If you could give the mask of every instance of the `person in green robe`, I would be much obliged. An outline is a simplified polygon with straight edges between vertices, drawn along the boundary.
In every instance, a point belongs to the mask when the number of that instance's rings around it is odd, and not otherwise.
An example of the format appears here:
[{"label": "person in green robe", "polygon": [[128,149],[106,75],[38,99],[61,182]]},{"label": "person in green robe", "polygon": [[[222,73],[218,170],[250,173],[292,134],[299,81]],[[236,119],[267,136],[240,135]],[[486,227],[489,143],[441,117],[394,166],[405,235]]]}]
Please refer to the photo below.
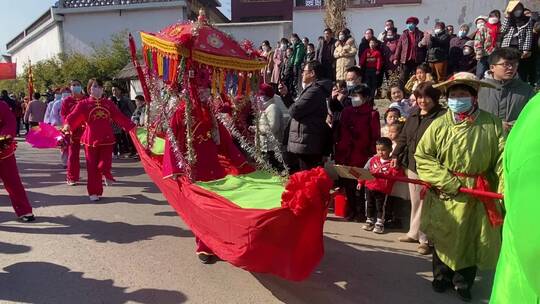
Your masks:
[{"label": "person in green robe", "polygon": [[415,155],[419,178],[432,186],[426,193],[421,218],[421,229],[434,244],[432,289],[437,292],[444,292],[452,287],[456,289],[458,297],[464,301],[471,301],[471,290],[478,268],[489,269],[496,266],[501,240],[500,227],[502,220],[500,201],[486,200],[458,192],[461,187],[487,191],[497,191],[502,182],[502,157],[505,140],[502,121],[491,114],[478,108],[477,95],[479,87],[492,85],[480,81],[471,73],[462,72],[454,75],[447,81],[434,86],[447,94],[449,111],[444,115],[434,120],[419,142]]},{"label": "person in green robe", "polygon": [[540,125],[540,95],[536,95],[526,106],[509,134],[505,149],[504,160],[505,192],[505,222],[503,228],[503,241],[496,272],[494,284],[490,303],[495,304],[517,303],[524,304],[535,304],[540,303],[540,231],[538,221],[540,213],[540,202],[538,198],[540,182],[540,165],[537,161],[540,157],[540,137],[538,133]]}]

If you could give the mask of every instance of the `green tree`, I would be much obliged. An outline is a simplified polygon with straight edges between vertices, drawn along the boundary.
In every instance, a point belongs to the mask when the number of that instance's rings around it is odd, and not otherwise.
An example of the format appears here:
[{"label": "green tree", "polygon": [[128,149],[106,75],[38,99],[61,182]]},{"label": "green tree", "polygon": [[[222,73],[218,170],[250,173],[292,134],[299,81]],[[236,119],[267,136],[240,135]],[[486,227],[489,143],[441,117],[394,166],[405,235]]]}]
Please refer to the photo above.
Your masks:
[{"label": "green tree", "polygon": [[[43,92],[50,88],[66,86],[71,79],[78,79],[84,84],[91,78],[95,77],[100,78],[107,82],[113,80],[115,76],[130,60],[130,54],[127,45],[127,33],[126,31],[112,35],[110,41],[94,47],[94,51],[91,55],[87,55],[79,53],[68,53],[60,54],[50,59],[43,60],[36,63],[32,63],[32,70],[34,78],[34,89],[39,92]],[[28,69],[28,65],[25,65],[23,74],[18,76],[17,80],[10,80],[0,81],[0,89],[5,89],[11,92],[27,92]]]}]

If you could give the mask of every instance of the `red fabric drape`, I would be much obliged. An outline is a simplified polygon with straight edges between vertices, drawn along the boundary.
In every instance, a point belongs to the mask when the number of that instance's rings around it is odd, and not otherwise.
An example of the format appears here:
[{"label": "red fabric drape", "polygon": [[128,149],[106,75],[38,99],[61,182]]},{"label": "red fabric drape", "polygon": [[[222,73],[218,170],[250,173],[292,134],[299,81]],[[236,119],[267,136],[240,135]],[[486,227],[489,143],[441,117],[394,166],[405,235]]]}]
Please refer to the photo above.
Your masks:
[{"label": "red fabric drape", "polygon": [[228,200],[193,184],[170,179],[163,179],[161,165],[147,154],[132,131],[131,136],[141,158],[142,163],[147,173],[161,191],[170,204],[177,212],[197,237],[201,239],[217,256],[233,265],[251,272],[268,273],[273,274],[288,280],[299,281],[308,278],[314,269],[318,265],[324,254],[323,240],[323,227],[327,212],[326,207],[321,205],[309,209],[305,212],[295,215],[291,209],[284,207],[270,210],[250,209],[242,209]]}]

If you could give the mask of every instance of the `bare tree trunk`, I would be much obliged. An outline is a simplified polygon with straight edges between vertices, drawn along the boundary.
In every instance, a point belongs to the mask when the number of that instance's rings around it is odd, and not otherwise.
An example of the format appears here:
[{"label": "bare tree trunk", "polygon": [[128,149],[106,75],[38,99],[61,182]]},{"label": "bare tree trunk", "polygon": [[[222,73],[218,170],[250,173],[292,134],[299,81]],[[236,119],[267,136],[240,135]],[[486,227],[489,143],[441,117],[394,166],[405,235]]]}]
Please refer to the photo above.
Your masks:
[{"label": "bare tree trunk", "polygon": [[346,12],[347,0],[325,0],[325,18],[324,20],[327,27],[332,29],[336,33],[346,28],[347,23],[346,20]]}]

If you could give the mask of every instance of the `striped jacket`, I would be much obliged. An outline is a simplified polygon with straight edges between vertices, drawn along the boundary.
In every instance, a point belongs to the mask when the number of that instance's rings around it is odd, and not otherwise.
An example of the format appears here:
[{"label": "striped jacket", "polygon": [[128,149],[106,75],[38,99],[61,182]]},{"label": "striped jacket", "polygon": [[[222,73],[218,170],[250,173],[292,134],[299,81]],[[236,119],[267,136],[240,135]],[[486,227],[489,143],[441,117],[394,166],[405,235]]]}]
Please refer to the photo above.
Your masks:
[{"label": "striped jacket", "polygon": [[509,47],[512,39],[516,34],[518,38],[518,49],[521,51],[531,51],[532,47],[533,33],[533,23],[531,19],[524,25],[520,27],[511,23],[509,19],[505,17],[502,22],[501,31],[503,36],[502,47]]}]

